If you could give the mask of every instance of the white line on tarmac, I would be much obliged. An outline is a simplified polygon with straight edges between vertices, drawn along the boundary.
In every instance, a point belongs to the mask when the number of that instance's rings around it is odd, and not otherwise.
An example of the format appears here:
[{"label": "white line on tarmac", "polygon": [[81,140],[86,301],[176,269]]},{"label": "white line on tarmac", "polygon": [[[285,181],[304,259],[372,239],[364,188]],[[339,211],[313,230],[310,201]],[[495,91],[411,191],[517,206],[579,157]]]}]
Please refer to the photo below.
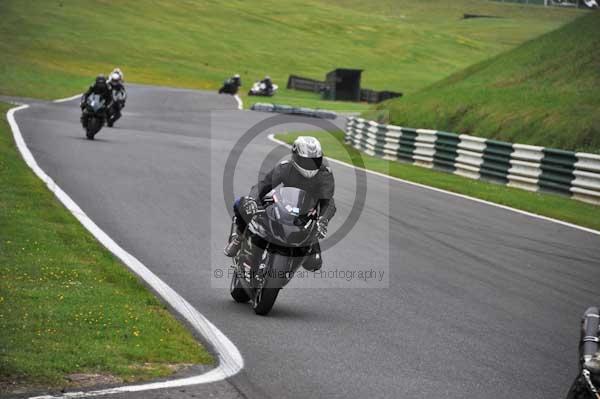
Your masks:
[{"label": "white line on tarmac", "polygon": [[240,97],[238,96],[240,95],[235,94],[234,97],[236,100],[238,105],[238,109],[241,110],[243,110],[243,103]]},{"label": "white line on tarmac", "polygon": [[82,93],[78,93],[80,94],[76,94],[70,97],[54,100],[53,99],[53,103],[60,103],[70,101],[78,98],[82,96]]},{"label": "white line on tarmac", "polygon": [[[378,172],[354,166],[354,165],[331,158],[326,157],[329,161],[348,167],[363,170],[368,173],[399,182],[426,189],[469,200],[500,208],[539,219],[551,222],[597,235],[600,235],[600,231],[570,223],[544,216],[503,205],[476,198],[429,186],[405,180]],[[291,146],[283,141],[276,139],[274,134],[269,134],[268,139],[274,142],[289,148]]]},{"label": "white line on tarmac", "polygon": [[[137,259],[121,247],[91,220],[75,202],[40,168],[25,142],[14,116],[17,111],[25,109],[30,105],[24,105],[11,109],[7,113],[7,118],[17,146],[26,163],[41,180],[46,184],[48,188],[94,237],[99,241],[125,264],[130,269],[139,276],[162,298],[180,314],[212,346],[218,357],[218,367],[200,375],[166,381],[113,388],[88,392],[77,392],[67,393],[57,396],[48,395],[31,398],[33,399],[81,398],[129,392],[133,392],[187,386],[221,381],[238,373],[245,365],[241,354],[235,345],[215,326],[174,290],[153,273]],[[69,99],[78,97],[74,96]]]}]

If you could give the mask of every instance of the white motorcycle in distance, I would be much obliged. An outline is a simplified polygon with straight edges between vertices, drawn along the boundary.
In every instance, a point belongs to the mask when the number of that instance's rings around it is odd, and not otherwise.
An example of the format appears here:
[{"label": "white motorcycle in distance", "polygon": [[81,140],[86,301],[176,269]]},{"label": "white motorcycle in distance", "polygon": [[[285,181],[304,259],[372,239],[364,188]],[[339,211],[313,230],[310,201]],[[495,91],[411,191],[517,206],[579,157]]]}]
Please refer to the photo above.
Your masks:
[{"label": "white motorcycle in distance", "polygon": [[[577,7],[578,5],[578,1],[576,0],[550,0],[551,4],[554,5],[570,7]],[[590,9],[595,9],[599,8],[598,0],[581,0],[580,5],[582,5]]]},{"label": "white motorcycle in distance", "polygon": [[267,88],[265,84],[260,81],[256,81],[253,85],[251,89],[249,90],[248,95],[251,96],[265,96],[270,97],[274,95],[277,91],[278,89],[278,85],[274,84],[272,84],[272,88],[271,90],[267,90]]}]

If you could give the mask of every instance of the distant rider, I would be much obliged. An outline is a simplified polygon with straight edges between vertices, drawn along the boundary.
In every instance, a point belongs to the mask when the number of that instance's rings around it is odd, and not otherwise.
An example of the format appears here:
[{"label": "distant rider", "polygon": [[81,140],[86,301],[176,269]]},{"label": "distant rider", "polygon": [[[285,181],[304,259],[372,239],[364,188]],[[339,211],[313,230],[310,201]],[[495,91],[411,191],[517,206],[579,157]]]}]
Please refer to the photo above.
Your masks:
[{"label": "distant rider", "polygon": [[[245,229],[247,224],[240,211],[242,208],[245,215],[253,215],[258,209],[266,195],[280,184],[286,187],[295,187],[303,190],[317,200],[320,208],[320,215],[317,223],[320,239],[325,238],[328,224],[336,211],[333,197],[335,188],[334,178],[332,172],[323,156],[321,145],[316,138],[307,136],[299,136],[293,144],[291,160],[287,160],[280,163],[273,169],[256,185],[252,188],[249,196],[240,198],[233,205],[236,228],[229,240],[224,252],[226,256],[231,257],[235,256],[241,247],[241,236]],[[311,255],[304,265],[306,269],[315,271],[320,269],[322,264],[319,244],[315,243],[311,250]]]},{"label": "distant rider", "polygon": [[219,90],[219,94],[224,93],[235,95],[238,91],[239,89],[242,85],[241,79],[239,74],[235,74],[235,75],[231,77],[224,81],[223,87]]},{"label": "distant rider", "polygon": [[80,106],[82,110],[81,122],[85,129],[88,118],[86,114],[86,103],[90,95],[95,94],[100,95],[105,102],[106,106],[108,107],[112,101],[111,89],[106,80],[105,76],[101,74],[96,77],[95,81],[83,95],[82,97]]},{"label": "distant rider", "polygon": [[119,68],[115,68],[111,73],[109,77],[108,83],[111,90],[111,97],[112,99],[109,111],[109,116],[107,122],[107,127],[112,127],[117,120],[122,116],[121,111],[124,108],[127,95],[124,85],[123,73]]},{"label": "distant rider", "polygon": [[230,80],[232,85],[233,85],[237,88],[241,87],[242,85],[242,83],[241,78],[239,74],[235,74]]},{"label": "distant rider", "polygon": [[265,85],[265,92],[269,94],[271,94],[273,91],[273,84],[271,79],[270,76],[267,75],[260,83]]}]

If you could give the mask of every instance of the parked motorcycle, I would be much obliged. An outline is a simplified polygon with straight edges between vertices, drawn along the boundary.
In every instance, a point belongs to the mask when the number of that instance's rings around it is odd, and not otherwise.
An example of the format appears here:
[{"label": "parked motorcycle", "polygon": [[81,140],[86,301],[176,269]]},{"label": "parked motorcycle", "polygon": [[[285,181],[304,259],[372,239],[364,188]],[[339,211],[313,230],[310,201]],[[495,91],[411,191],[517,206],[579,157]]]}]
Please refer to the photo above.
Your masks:
[{"label": "parked motorcycle", "polygon": [[597,0],[583,0],[583,4],[588,8],[592,9],[596,9],[599,8],[599,5]]},{"label": "parked motorcycle", "polygon": [[579,3],[578,0],[551,0],[552,5],[568,7],[579,7],[583,6],[583,7],[591,9],[595,9],[599,7],[598,1],[596,0],[581,0]]},{"label": "parked motorcycle", "polygon": [[89,140],[93,140],[95,136],[100,130],[105,123],[106,115],[106,106],[105,101],[100,94],[91,93],[87,99],[83,111],[81,121],[86,132],[86,136]]},{"label": "parked motorcycle", "polygon": [[112,89],[112,101],[108,109],[108,113],[107,124],[108,127],[113,127],[114,123],[122,116],[121,110],[125,107],[125,103],[127,96],[125,89],[124,88],[121,90]]},{"label": "parked motorcycle", "polygon": [[599,344],[600,340],[600,320],[599,309],[596,307],[590,307],[585,311],[582,319],[580,344],[579,348],[580,360],[580,370],[568,393],[567,399],[600,399],[600,348]]},{"label": "parked motorcycle", "polygon": [[270,97],[274,95],[277,91],[278,89],[278,85],[274,84],[272,84],[272,88],[271,90],[267,90],[267,86],[263,83],[260,81],[258,81],[254,83],[252,87],[248,93],[248,95],[253,96],[265,96]]},{"label": "parked motorcycle", "polygon": [[250,302],[255,313],[261,315],[269,314],[281,289],[291,281],[297,269],[301,267],[311,253],[311,246],[318,241],[317,223],[318,213],[317,202],[301,189],[290,187],[279,187],[270,192],[263,201],[266,205],[254,214],[242,236],[242,244],[239,252],[233,259],[234,264],[230,288],[230,293],[235,301],[244,303]]}]

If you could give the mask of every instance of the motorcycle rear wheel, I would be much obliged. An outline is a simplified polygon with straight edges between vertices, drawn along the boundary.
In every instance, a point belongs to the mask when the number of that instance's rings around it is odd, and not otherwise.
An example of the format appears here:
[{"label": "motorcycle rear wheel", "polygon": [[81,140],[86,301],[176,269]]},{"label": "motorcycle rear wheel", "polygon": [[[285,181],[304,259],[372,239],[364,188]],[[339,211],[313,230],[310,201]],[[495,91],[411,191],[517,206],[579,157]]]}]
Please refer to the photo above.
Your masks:
[{"label": "motorcycle rear wheel", "polygon": [[258,290],[257,289],[257,294],[253,303],[253,309],[256,314],[261,315],[267,315],[271,310],[277,298],[280,288],[263,288]]}]

